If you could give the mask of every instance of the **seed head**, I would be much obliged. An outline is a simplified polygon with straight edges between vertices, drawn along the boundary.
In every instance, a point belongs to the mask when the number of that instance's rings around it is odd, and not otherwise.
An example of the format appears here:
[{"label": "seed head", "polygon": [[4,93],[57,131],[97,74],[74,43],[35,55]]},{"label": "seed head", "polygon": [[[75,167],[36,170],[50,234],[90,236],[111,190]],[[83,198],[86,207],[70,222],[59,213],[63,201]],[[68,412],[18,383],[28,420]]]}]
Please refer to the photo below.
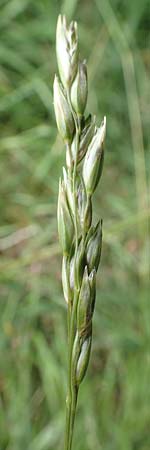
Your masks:
[{"label": "seed head", "polygon": [[83,342],[81,349],[81,352],[78,361],[76,373],[76,382],[78,386],[79,386],[82,381],[84,377],[88,366],[90,354],[91,349],[92,333],[91,331],[91,333]]},{"label": "seed head", "polygon": [[97,271],[99,264],[101,255],[102,241],[102,222],[103,221],[99,222],[93,230],[93,232],[89,239],[87,246],[87,255],[86,257],[89,271],[92,271],[93,268],[97,269],[95,270]]},{"label": "seed head", "polygon": [[63,183],[60,179],[59,185],[58,204],[57,216],[58,220],[58,232],[61,245],[63,253],[63,255],[69,255],[70,253],[72,243],[74,234],[74,228],[70,212],[68,205],[67,197],[65,189],[64,182]]},{"label": "seed head", "polygon": [[89,195],[87,198],[86,206],[84,211],[83,224],[83,231],[86,233],[89,229],[91,225],[92,221],[92,203],[91,198]]},{"label": "seed head", "polygon": [[96,293],[96,273],[100,262],[102,241],[102,222],[98,222],[97,226],[92,227],[92,196],[101,177],[104,155],[104,150],[103,146],[106,132],[106,117],[98,129],[95,124],[95,117],[90,114],[84,118],[88,92],[88,84],[86,62],[79,62],[77,23],[73,21],[68,25],[64,15],[59,15],[57,23],[56,38],[56,48],[60,80],[55,75],[54,86],[54,106],[58,130],[66,145],[66,169],[63,167],[63,178],[59,183],[58,208],[58,232],[63,255],[62,270],[62,281],[64,296],[68,306],[69,367],[69,388],[67,400],[66,449],[71,443],[72,435],[78,389],[79,385],[83,379],[87,369],[90,354],[92,337],[92,319],[95,305]]},{"label": "seed head", "polygon": [[63,84],[66,89],[70,87],[76,75],[78,66],[78,42],[77,23],[73,21],[68,26],[67,24],[65,15],[59,15],[57,23],[56,36],[56,48],[57,58],[60,76]]},{"label": "seed head", "polygon": [[70,108],[61,84],[59,81],[57,76],[55,74],[54,85],[54,106],[57,125],[59,132],[66,143],[68,143],[72,142],[73,137],[74,133],[74,127],[75,129],[74,121]]},{"label": "seed head", "polygon": [[96,272],[95,267],[91,272],[89,276],[89,280],[91,291],[91,314],[93,315],[94,310],[95,306],[96,292]]},{"label": "seed head", "polygon": [[85,188],[84,183],[82,177],[80,177],[79,180],[79,182],[77,186],[77,196],[78,214],[78,221],[82,229],[83,229],[84,217],[87,200],[87,197]]},{"label": "seed head", "polygon": [[64,297],[66,302],[67,302],[68,304],[71,299],[71,292],[69,284],[69,273],[68,262],[66,257],[63,257],[62,264],[62,282]]},{"label": "seed head", "polygon": [[104,121],[102,122],[101,127],[97,129],[95,134],[89,146],[88,150],[86,154],[84,163],[83,168],[83,177],[87,193],[91,196],[93,194],[96,188],[101,176],[103,166],[104,154],[103,146],[106,130],[106,119],[104,116]]},{"label": "seed head", "polygon": [[91,320],[91,293],[89,279],[87,266],[86,266],[84,271],[81,288],[79,298],[77,314],[77,328],[80,334],[85,333],[88,327]]},{"label": "seed head", "polygon": [[[85,247],[84,247],[82,239],[81,240],[79,244],[77,253],[75,261],[75,254],[73,254],[73,255],[70,262],[70,286],[72,290],[74,289],[76,282],[79,288],[81,285],[84,271],[86,259],[85,258]],[[76,264],[76,281],[75,278],[75,262]]]},{"label": "seed head", "polygon": [[74,111],[78,114],[76,115],[82,116],[84,112],[86,106],[87,100],[88,91],[87,74],[87,70],[86,63],[84,60],[83,62],[79,62],[77,75],[76,76],[71,88],[71,100]]},{"label": "seed head", "polygon": [[[77,157],[77,163],[79,164],[81,162],[85,155],[87,151],[89,145],[95,133],[95,116],[92,116],[88,124],[86,125],[85,126],[81,134],[79,149]],[[71,145],[72,158],[74,162],[75,159],[76,151],[76,137],[75,135]]]},{"label": "seed head", "polygon": [[72,216],[74,212],[73,198],[72,194],[71,181],[70,177],[67,172],[64,166],[63,168],[63,179],[66,193],[68,202],[69,209],[71,213]]}]

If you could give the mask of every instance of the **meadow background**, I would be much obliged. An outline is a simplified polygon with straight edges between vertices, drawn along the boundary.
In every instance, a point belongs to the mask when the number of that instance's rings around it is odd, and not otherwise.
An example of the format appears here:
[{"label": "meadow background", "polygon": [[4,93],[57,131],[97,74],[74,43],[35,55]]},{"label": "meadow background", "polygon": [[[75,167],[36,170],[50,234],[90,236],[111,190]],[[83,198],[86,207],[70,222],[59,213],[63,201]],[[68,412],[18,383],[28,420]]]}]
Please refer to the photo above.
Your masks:
[{"label": "meadow background", "polygon": [[150,167],[150,155],[148,151],[150,89],[148,79],[150,68],[150,3],[145,0],[81,0],[0,0],[0,179],[1,201],[0,248],[1,258],[0,267],[1,289],[0,312],[0,450],[62,450],[63,444],[65,409],[67,351],[66,345],[67,339],[66,308],[62,293],[61,280],[61,257],[57,234],[56,213],[58,181],[65,158],[63,143],[57,135],[53,106],[52,88],[54,75],[57,70],[55,50],[55,32],[57,17],[61,11],[79,22],[80,57],[87,59],[89,78],[89,98],[87,112],[96,113],[98,122],[107,114],[107,133],[105,163],[102,180],[94,198],[95,218],[103,217],[104,223],[103,251],[101,265],[98,275],[98,287],[94,326],[92,353],[86,379],[81,386],[74,438],[74,450],[150,450],[150,333],[149,276],[149,225],[148,178]]}]

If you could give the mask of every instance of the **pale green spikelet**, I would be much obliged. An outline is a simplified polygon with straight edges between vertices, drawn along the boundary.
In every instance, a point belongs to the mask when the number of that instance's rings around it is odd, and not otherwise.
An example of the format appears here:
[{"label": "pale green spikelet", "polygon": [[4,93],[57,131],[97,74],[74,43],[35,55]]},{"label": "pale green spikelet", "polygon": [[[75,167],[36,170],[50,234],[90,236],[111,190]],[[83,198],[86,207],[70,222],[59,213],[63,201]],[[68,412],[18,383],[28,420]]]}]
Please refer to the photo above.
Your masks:
[{"label": "pale green spikelet", "polygon": [[74,120],[66,97],[62,87],[59,81],[57,76],[55,76],[54,83],[54,105],[56,120],[59,132],[66,143],[68,142],[68,143],[72,141],[75,127]]},{"label": "pale green spikelet", "polygon": [[65,88],[68,88],[71,84],[77,72],[78,68],[78,40],[77,27],[77,23],[73,21],[67,26],[66,16],[59,15],[57,23],[56,36],[56,48],[57,58],[60,76],[63,84]]},{"label": "pale green spikelet", "polygon": [[102,222],[99,221],[97,225],[93,228],[93,232],[87,244],[87,252],[86,250],[87,255],[86,257],[89,270],[90,272],[94,267],[97,271],[99,264],[101,255],[102,243]]},{"label": "pale green spikelet", "polygon": [[93,138],[86,154],[85,159],[83,166],[83,178],[85,183],[87,194],[92,195],[93,194],[97,186],[100,179],[103,167],[104,153],[104,147],[103,147],[106,131],[106,118],[104,118],[103,123],[102,121],[101,127],[96,129],[96,132]]},{"label": "pale green spikelet", "polygon": [[60,180],[59,185],[58,206],[57,214],[58,222],[58,229],[59,237],[63,253],[63,255],[69,255],[74,235],[74,227],[73,223],[69,209],[64,183]]},{"label": "pale green spikelet", "polygon": [[84,62],[79,62],[78,67],[78,71],[75,79],[72,85],[71,90],[71,100],[73,108],[77,115],[82,116],[84,113],[86,105],[88,92],[87,73],[86,61],[82,61]]}]

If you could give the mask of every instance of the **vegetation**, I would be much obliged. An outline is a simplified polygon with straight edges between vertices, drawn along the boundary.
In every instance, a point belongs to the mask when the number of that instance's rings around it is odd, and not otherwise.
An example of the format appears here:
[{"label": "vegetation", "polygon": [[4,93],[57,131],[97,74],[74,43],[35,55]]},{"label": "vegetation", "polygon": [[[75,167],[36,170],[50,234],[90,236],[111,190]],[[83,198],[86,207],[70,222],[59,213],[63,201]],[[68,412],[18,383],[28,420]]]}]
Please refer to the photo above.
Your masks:
[{"label": "vegetation", "polygon": [[105,173],[94,197],[94,223],[102,216],[104,220],[103,246],[101,267],[97,275],[97,298],[94,317],[92,353],[86,379],[82,386],[76,424],[74,446],[75,450],[150,450],[149,419],[150,392],[149,388],[150,370],[149,345],[150,341],[149,272],[149,233],[148,175],[150,167],[150,158],[148,152],[148,137],[149,127],[148,104],[149,90],[148,75],[150,66],[149,41],[149,6],[146,0],[141,1],[97,0],[93,2],[72,0],[57,1],[47,0],[1,0],[0,27],[1,31],[0,54],[0,94],[1,135],[0,139],[1,211],[0,243],[1,259],[0,347],[1,351],[0,378],[1,405],[0,424],[0,450],[40,450],[61,449],[64,430],[64,406],[67,384],[66,374],[67,362],[66,342],[67,338],[66,309],[61,286],[61,260],[56,221],[58,182],[66,158],[61,139],[57,137],[52,96],[53,79],[56,71],[55,38],[56,21],[59,13],[67,13],[69,19],[76,19],[78,23],[81,55],[86,55],[89,75],[89,111],[96,113],[99,123],[107,111],[107,132],[105,160]]}]

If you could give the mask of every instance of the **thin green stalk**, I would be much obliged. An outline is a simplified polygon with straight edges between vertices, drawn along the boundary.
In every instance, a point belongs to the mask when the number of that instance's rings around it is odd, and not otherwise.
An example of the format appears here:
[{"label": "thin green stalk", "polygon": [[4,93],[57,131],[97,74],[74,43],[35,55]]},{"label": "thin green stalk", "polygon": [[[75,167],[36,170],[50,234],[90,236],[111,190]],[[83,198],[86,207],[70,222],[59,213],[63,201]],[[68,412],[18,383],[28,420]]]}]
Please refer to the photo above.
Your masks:
[{"label": "thin green stalk", "polygon": [[72,312],[71,317],[71,323],[69,322],[70,327],[69,332],[69,353],[68,357],[69,361],[68,366],[68,379],[69,391],[68,393],[69,397],[68,401],[66,417],[67,417],[66,430],[65,450],[70,450],[72,444],[73,432],[75,417],[78,390],[76,386],[74,386],[72,378],[72,356],[73,346],[75,335],[76,313],[78,298],[77,273],[76,275],[76,260],[78,248],[78,235],[77,212],[76,189],[77,160],[77,158],[79,147],[79,131],[77,121],[74,112],[72,108],[70,97],[70,93],[68,90],[68,102],[72,111],[74,117],[76,129],[76,154],[73,171],[72,190],[73,194],[74,208],[74,216],[75,238],[75,258],[74,271],[75,289]]},{"label": "thin green stalk", "polygon": [[71,409],[70,424],[70,432],[69,436],[68,449],[66,450],[71,450],[72,446],[73,437],[74,427],[76,412],[77,403],[78,393],[78,389],[75,385],[73,392],[72,401]]}]

